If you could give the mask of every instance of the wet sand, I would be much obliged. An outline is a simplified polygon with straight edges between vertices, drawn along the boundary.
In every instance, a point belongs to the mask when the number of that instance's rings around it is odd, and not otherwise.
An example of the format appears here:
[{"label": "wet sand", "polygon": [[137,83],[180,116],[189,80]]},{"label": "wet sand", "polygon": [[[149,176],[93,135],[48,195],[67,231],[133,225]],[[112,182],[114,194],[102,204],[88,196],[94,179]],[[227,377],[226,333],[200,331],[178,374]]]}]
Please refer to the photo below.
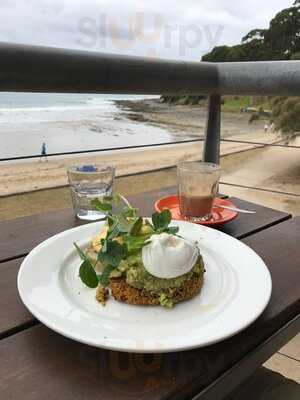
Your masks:
[{"label": "wet sand", "polygon": [[[169,105],[158,100],[151,100],[129,101],[115,101],[125,116],[133,120],[142,122],[165,128],[170,131],[176,140],[181,140],[186,137],[195,138],[203,137],[205,128],[207,111],[206,107],[197,105],[193,106],[175,105]],[[226,138],[238,135],[239,136],[261,134],[265,135],[263,130],[265,122],[262,120],[249,124],[249,114],[241,113],[224,112],[222,115],[222,138]]]}]

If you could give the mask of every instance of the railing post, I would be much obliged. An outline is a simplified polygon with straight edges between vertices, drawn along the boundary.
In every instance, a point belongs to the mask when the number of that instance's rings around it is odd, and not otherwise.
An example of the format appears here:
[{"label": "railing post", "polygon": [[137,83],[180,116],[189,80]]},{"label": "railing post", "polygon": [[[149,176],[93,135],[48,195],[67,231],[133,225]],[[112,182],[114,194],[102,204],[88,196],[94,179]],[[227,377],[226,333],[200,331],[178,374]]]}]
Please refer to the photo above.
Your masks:
[{"label": "railing post", "polygon": [[206,126],[205,137],[202,160],[208,162],[212,162],[218,164],[220,163],[220,139],[221,117],[221,95],[209,95],[208,109],[207,122]]}]

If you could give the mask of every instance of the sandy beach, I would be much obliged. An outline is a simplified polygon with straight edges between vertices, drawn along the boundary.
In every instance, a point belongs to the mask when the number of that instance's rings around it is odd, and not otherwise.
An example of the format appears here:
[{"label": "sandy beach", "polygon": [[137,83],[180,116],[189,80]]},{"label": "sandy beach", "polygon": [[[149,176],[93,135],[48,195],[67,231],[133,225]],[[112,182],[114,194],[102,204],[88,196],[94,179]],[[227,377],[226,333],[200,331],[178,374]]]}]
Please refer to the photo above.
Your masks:
[{"label": "sandy beach", "polygon": [[[180,161],[201,159],[203,142],[190,143],[142,149],[95,153],[93,155],[72,157],[52,157],[46,162],[40,162],[36,159],[29,162],[3,163],[0,168],[0,190],[1,196],[5,196],[58,187],[67,185],[66,168],[75,163],[112,163],[116,165],[118,177],[175,166]],[[300,166],[297,149],[270,148],[249,144],[222,142],[221,151],[222,158],[221,162],[223,170],[222,181],[228,184],[265,188],[270,190],[285,191],[295,195],[300,193]],[[170,137],[177,140],[202,139],[204,133],[206,112],[205,108],[197,106],[178,106],[163,104],[156,100],[141,100],[139,101],[120,101],[116,103],[120,112],[117,118],[126,119],[138,129],[156,127],[169,133]],[[252,124],[248,123],[249,116],[241,113],[226,113],[222,114],[222,138],[265,143],[283,143],[282,138],[276,134],[265,133],[263,129],[264,121],[258,121]],[[298,197],[278,195],[272,195],[252,190],[224,185],[223,192],[257,201],[261,200],[264,204],[295,213],[300,213]],[[146,180],[144,190],[148,189]]]},{"label": "sandy beach", "polygon": [[[13,163],[2,163],[0,170],[0,188],[1,196],[17,193],[21,193],[48,188],[63,186],[67,184],[66,168],[75,163],[111,163],[117,166],[117,176],[121,176],[164,168],[176,165],[180,161],[201,159],[203,142],[191,143],[182,143],[177,145],[157,146],[152,148],[125,150],[119,150],[97,153],[81,156],[48,157],[48,161],[36,159],[30,161]],[[117,102],[120,109],[119,119],[125,118],[136,126],[136,130],[143,129],[145,123],[149,130],[154,126],[167,131],[174,136],[173,140],[179,141],[203,138],[206,114],[206,108],[181,106],[169,106],[158,101],[145,100],[147,101],[123,101]],[[223,116],[222,138],[267,143],[273,143],[281,140],[277,135],[273,134],[266,135],[263,131],[263,123],[260,121],[254,125],[248,124],[246,115],[227,113]],[[227,142],[222,144],[221,152],[222,156],[248,150],[258,146],[253,145]],[[140,144],[144,143],[141,138]]]},{"label": "sandy beach", "polygon": [[[152,125],[160,128],[164,127],[169,131],[176,140],[181,140],[184,138],[199,138],[203,137],[205,129],[207,110],[205,105],[186,106],[184,105],[171,105],[163,103],[159,100],[126,101],[116,101],[116,103],[127,118]],[[260,120],[249,124],[249,114],[242,113],[222,112],[222,138],[226,138],[234,136],[248,136],[250,139],[252,135],[259,134],[266,136],[264,133],[264,121]]]}]

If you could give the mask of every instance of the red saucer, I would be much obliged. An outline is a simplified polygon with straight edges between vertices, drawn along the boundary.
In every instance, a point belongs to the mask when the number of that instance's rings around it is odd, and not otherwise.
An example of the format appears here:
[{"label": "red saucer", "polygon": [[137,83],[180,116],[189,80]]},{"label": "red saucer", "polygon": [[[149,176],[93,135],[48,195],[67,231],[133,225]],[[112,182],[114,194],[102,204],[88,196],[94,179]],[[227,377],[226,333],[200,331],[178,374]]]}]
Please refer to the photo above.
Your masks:
[{"label": "red saucer", "polygon": [[[236,217],[238,213],[230,210],[219,208],[216,206],[221,205],[232,207],[236,207],[232,202],[226,199],[216,198],[214,202],[214,206],[211,219],[207,221],[196,222],[197,224],[206,225],[218,225],[226,223],[232,220]],[[179,208],[178,195],[172,195],[170,196],[164,197],[160,199],[155,202],[155,207],[156,211],[160,212],[166,209],[170,209],[172,216],[172,218],[176,220],[187,220],[187,218],[181,215]]]}]

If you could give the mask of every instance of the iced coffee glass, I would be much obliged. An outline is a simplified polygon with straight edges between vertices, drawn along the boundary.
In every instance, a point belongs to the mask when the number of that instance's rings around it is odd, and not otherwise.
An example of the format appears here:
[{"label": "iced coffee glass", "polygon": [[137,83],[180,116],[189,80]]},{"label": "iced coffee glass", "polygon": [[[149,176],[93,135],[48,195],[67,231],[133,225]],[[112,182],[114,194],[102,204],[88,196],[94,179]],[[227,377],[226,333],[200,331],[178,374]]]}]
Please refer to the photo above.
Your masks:
[{"label": "iced coffee glass", "polygon": [[181,215],[192,222],[208,221],[212,216],[213,203],[217,193],[221,170],[219,165],[203,162],[181,162],[177,168],[178,189],[179,205]]}]

